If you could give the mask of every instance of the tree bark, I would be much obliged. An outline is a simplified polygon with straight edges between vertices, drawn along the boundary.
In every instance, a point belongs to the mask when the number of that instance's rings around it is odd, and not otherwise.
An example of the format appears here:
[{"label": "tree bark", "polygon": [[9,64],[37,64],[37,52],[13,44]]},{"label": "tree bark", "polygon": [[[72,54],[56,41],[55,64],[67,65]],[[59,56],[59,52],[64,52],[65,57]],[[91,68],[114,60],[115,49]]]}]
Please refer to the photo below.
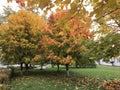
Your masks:
[{"label": "tree bark", "polygon": [[66,75],[68,78],[69,74],[69,64],[66,64]]},{"label": "tree bark", "polygon": [[78,67],[78,62],[76,60],[75,65],[77,69]]},{"label": "tree bark", "polygon": [[32,68],[31,62],[29,65],[29,68]]},{"label": "tree bark", "polygon": [[39,70],[43,70],[43,64],[40,65],[41,69]]},{"label": "tree bark", "polygon": [[61,64],[57,63],[57,64],[58,73],[60,69],[59,66]]},{"label": "tree bark", "polygon": [[20,72],[22,77],[23,73],[23,63],[20,63],[20,69],[21,71]]},{"label": "tree bark", "polygon": [[28,65],[26,62],[25,66],[27,75],[28,75],[28,68],[29,70]]}]

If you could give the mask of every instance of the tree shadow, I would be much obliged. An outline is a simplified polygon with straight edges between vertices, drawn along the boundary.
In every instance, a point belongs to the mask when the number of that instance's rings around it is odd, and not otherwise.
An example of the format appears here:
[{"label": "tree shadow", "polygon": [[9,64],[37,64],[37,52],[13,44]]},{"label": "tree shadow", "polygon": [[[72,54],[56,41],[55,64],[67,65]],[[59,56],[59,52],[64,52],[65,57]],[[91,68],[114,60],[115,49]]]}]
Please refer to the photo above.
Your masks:
[{"label": "tree shadow", "polygon": [[23,75],[21,76],[20,71],[21,70],[15,70],[13,76],[13,78],[19,77],[26,76],[34,76],[37,77],[35,76],[40,77],[38,76],[47,77],[66,77],[66,71],[64,70],[57,71],[57,68],[56,70],[54,69],[55,70],[46,69],[42,70],[38,69],[30,69],[30,71],[29,69],[27,73],[24,69],[23,71]]}]

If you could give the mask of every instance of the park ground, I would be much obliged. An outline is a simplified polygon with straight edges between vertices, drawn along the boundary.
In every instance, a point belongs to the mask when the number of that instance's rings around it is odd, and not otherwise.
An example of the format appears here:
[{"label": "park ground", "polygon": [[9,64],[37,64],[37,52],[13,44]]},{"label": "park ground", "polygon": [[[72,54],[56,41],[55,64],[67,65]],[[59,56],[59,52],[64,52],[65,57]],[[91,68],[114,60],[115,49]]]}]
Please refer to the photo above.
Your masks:
[{"label": "park ground", "polygon": [[23,76],[21,76],[20,77],[19,72],[16,71],[13,78],[11,80],[9,86],[10,90],[102,90],[100,87],[101,83],[106,81],[113,80],[119,80],[120,78],[120,67],[107,66],[99,65],[95,68],[75,68],[71,67],[70,70],[70,76],[68,77],[66,77],[65,68],[63,67],[62,66],[59,72],[58,72],[56,68],[49,68],[44,70],[34,69],[29,70],[27,76],[25,71]]}]

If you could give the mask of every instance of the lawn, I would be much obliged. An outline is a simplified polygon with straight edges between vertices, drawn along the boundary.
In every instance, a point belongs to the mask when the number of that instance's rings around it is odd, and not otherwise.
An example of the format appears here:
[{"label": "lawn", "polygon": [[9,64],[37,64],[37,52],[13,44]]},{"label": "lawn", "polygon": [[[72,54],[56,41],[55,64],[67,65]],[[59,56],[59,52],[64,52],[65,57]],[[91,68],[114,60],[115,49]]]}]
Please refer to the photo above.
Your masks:
[{"label": "lawn", "polygon": [[51,68],[44,70],[30,70],[28,74],[29,75],[20,76],[16,74],[16,76],[11,80],[10,87],[11,89],[9,90],[98,90],[100,83],[104,81],[105,80],[116,79],[120,79],[120,73],[119,69],[120,67],[104,66],[97,66],[97,68],[70,68],[70,76],[66,78],[65,71],[64,67],[62,67],[60,72],[57,72],[56,68]]},{"label": "lawn", "polygon": [[98,65],[97,68],[91,68],[93,69],[89,68],[75,69],[71,69],[72,72],[77,74],[81,76],[86,76],[94,78],[107,79],[120,79],[120,67],[114,67],[116,66],[112,67],[114,66],[108,66]]}]

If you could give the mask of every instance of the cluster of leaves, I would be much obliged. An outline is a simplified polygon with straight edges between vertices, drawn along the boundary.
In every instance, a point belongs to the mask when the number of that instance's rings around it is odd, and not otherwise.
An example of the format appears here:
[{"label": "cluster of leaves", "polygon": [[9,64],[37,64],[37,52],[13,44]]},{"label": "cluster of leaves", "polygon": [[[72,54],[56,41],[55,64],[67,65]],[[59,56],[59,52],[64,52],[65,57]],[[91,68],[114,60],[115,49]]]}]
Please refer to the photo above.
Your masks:
[{"label": "cluster of leaves", "polygon": [[101,83],[100,89],[103,90],[119,90],[120,88],[120,81],[118,80],[111,80],[109,81],[105,81]]},{"label": "cluster of leaves", "polygon": [[104,61],[109,61],[109,59],[113,58],[111,57],[115,57],[119,56],[120,52],[119,42],[118,44],[120,35],[119,33],[110,33],[108,34],[104,37],[101,38],[99,42],[99,50],[101,48],[100,52],[101,50],[102,52],[102,57],[106,60]]}]

